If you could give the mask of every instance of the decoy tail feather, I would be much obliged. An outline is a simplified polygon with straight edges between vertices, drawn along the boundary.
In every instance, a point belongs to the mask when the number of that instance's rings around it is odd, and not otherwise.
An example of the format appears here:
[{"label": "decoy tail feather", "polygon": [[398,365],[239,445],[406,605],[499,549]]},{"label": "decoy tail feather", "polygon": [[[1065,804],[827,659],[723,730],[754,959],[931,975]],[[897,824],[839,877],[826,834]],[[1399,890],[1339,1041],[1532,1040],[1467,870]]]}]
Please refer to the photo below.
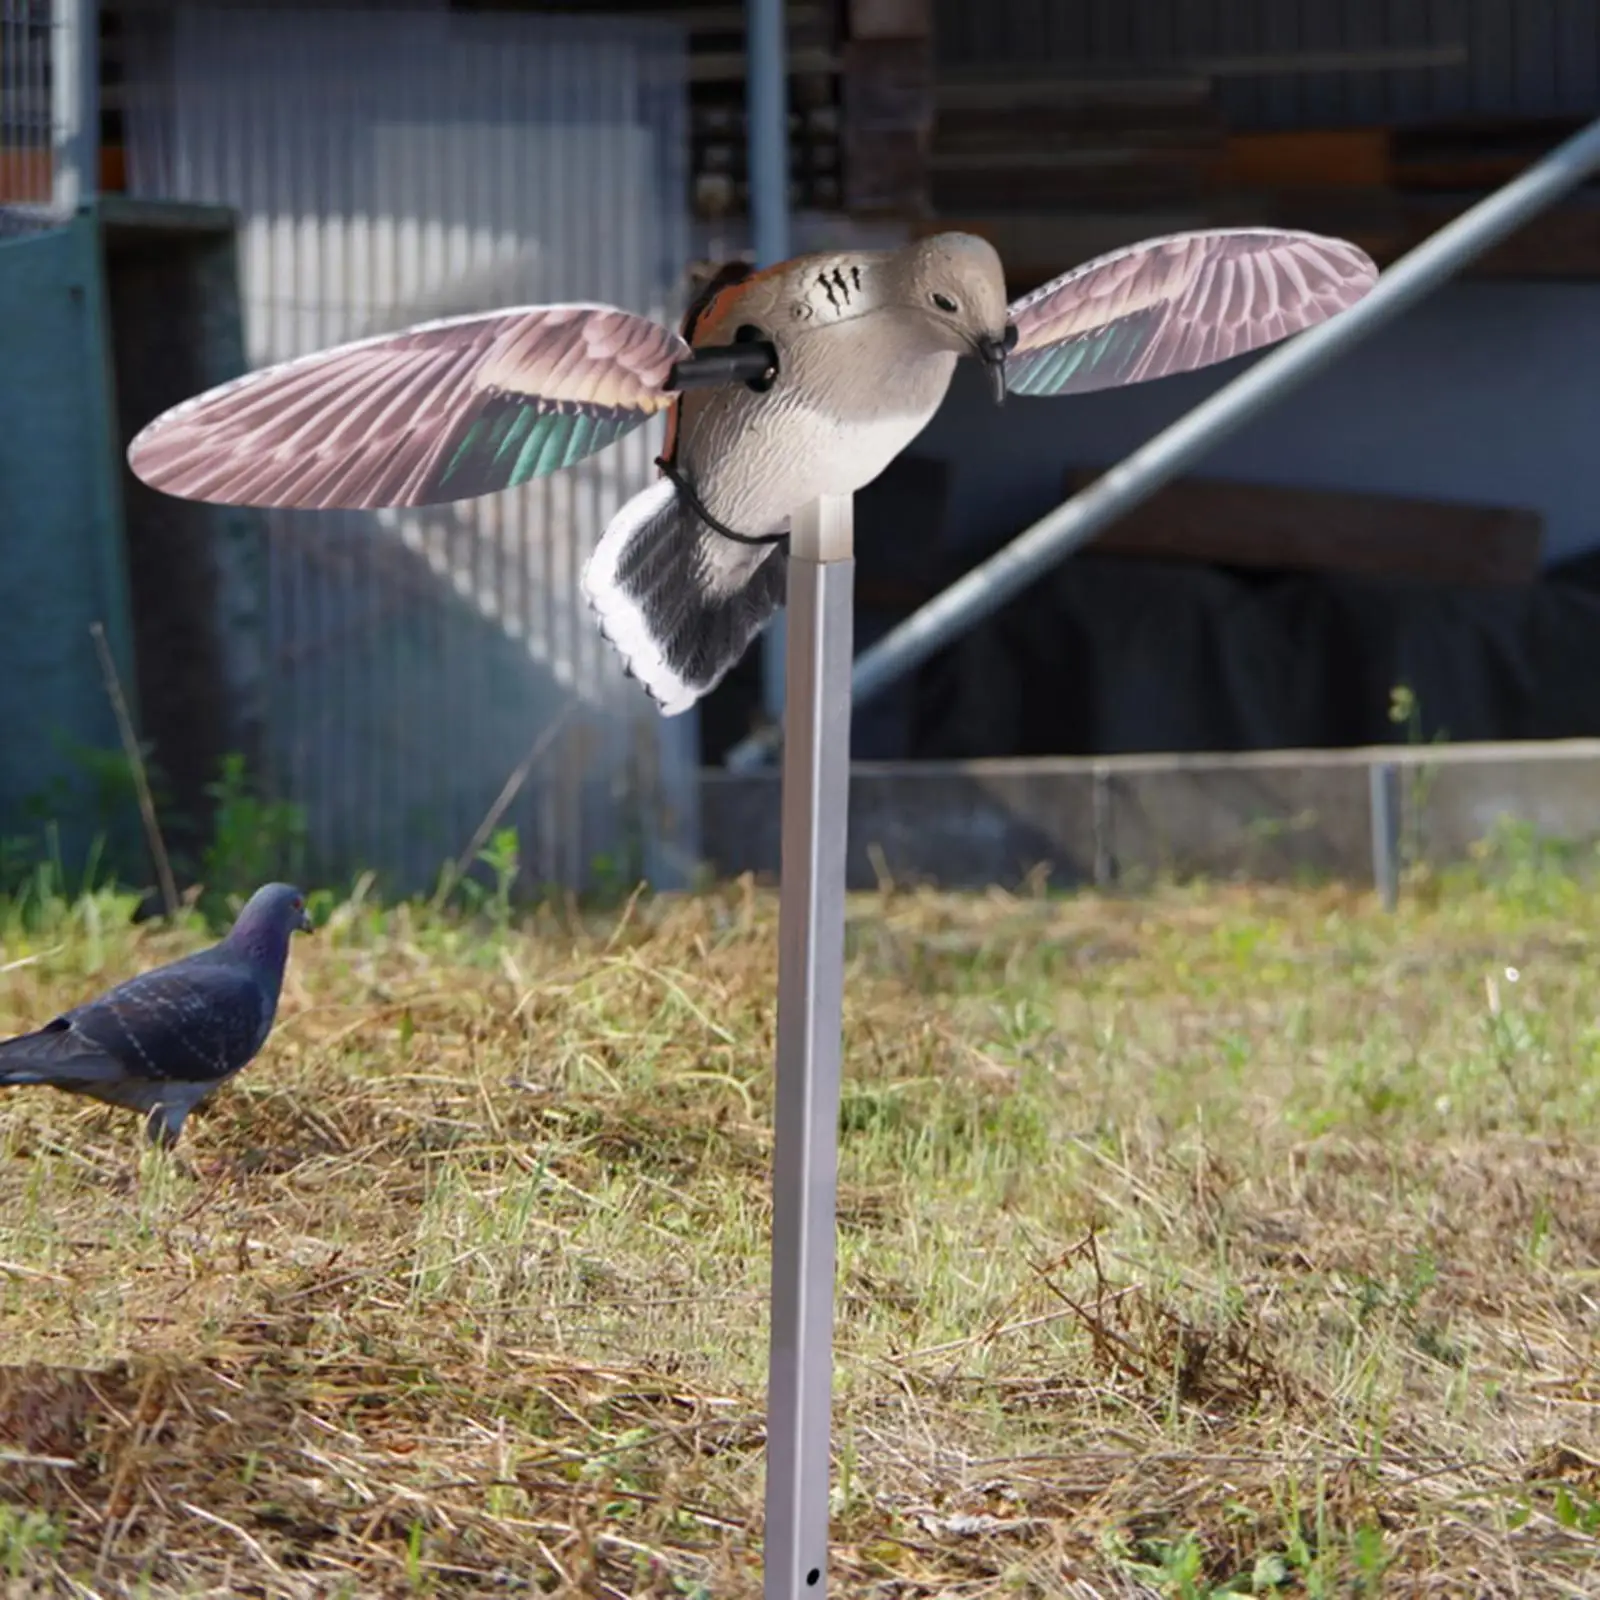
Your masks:
[{"label": "decoy tail feather", "polygon": [[583,587],[601,630],[665,716],[681,714],[718,684],[784,601],[787,559],[775,546],[753,547],[736,543],[709,529],[683,503],[672,481],[663,478],[625,504],[607,528],[583,574]]}]

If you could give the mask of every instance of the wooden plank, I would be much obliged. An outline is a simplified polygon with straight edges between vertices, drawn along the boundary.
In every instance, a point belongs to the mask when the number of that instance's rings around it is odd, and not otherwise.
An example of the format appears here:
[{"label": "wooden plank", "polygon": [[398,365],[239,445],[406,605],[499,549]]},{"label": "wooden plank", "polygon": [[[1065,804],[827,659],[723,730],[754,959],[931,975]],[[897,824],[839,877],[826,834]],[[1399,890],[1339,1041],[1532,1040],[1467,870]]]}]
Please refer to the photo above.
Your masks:
[{"label": "wooden plank", "polygon": [[933,84],[934,78],[931,42],[926,39],[898,39],[894,40],[850,41],[841,52],[843,121],[847,133],[871,129],[919,130],[931,133],[934,117]]},{"label": "wooden plank", "polygon": [[[1408,196],[1394,189],[1303,189],[1292,191],[1199,190],[1186,196],[1126,194],[1119,214],[1109,195],[1103,203],[1056,210],[1035,193],[1029,200],[1019,172],[987,192],[950,194],[940,186],[937,216],[919,227],[919,232],[964,231],[989,239],[1005,260],[1009,290],[1018,295],[1103,252],[1171,232],[1205,228],[1258,225],[1305,229],[1350,240],[1386,267],[1456,217],[1475,201],[1474,195]],[[1600,201],[1581,195],[1550,208],[1462,270],[1468,278],[1600,281]]]},{"label": "wooden plank", "polygon": [[1029,210],[1000,215],[988,204],[968,210],[951,209],[914,225],[917,237],[948,230],[971,233],[989,241],[1000,254],[1005,265],[1008,293],[1014,297],[1036,288],[1065,271],[1094,258],[1151,237],[1215,225],[1215,219],[1206,208],[1188,205],[1131,211],[1120,215],[1109,211],[1069,213]]},{"label": "wooden plank", "polygon": [[932,36],[931,0],[849,0],[848,34],[854,40],[924,39]]},{"label": "wooden plank", "polygon": [[1393,182],[1406,189],[1440,189],[1460,191],[1495,188],[1510,180],[1587,125],[1585,118],[1542,117],[1525,119],[1458,122],[1396,131],[1393,138]]},{"label": "wooden plank", "polygon": [[1401,48],[1300,50],[1266,53],[1242,52],[1193,54],[1158,62],[1101,58],[1091,71],[1065,71],[1051,64],[1032,69],[1009,62],[1003,67],[966,69],[941,74],[940,103],[1009,105],[1024,100],[1055,102],[1091,93],[1148,94],[1165,87],[1172,92],[1205,93],[1218,78],[1271,78],[1286,75],[1366,74],[1462,67],[1468,60],[1467,48],[1458,40],[1438,44]]},{"label": "wooden plank", "polygon": [[[1521,585],[1533,582],[1539,573],[1544,518],[1534,509],[1441,502],[1412,498],[1191,478],[1168,484],[1103,532],[1089,548],[1096,554],[1282,570],[1327,571],[1478,585]],[[1096,480],[1104,469],[1072,469],[1064,477],[1068,496]]]},{"label": "wooden plank", "polygon": [[[1600,280],[1600,205],[1574,203],[1550,209],[1482,256],[1470,271],[1473,277],[1582,281]],[[1408,213],[1409,236],[1396,242],[1408,250],[1434,232],[1460,210],[1444,215],[1431,208]]]},{"label": "wooden plank", "polygon": [[1186,140],[1201,137],[1219,141],[1226,136],[1218,110],[1209,98],[1197,100],[1159,100],[1147,103],[1101,101],[1049,106],[1028,104],[1006,107],[968,107],[939,104],[936,125],[940,142],[954,144],[982,143],[1009,139],[1020,143],[1155,142]]},{"label": "wooden plank", "polygon": [[941,69],[935,92],[939,109],[1014,111],[1026,107],[1045,107],[1061,110],[1098,105],[1118,107],[1206,104],[1211,94],[1211,81],[1203,76],[1128,70],[1116,75],[1105,73],[1069,79],[1056,76],[987,76],[950,74]]},{"label": "wooden plank", "polygon": [[[699,0],[472,0],[468,5],[455,0],[450,9],[461,11],[514,11],[609,16],[651,17],[671,21],[693,32],[727,31],[743,32],[746,19],[746,7],[737,0],[721,4],[706,4]],[[827,21],[834,7],[818,0],[787,0],[784,10],[789,23]]]},{"label": "wooden plank", "polygon": [[1023,167],[986,166],[976,170],[938,168],[930,174],[933,206],[940,215],[960,214],[982,207],[992,213],[1027,212],[1054,205],[1065,211],[1088,209],[1104,213],[1141,212],[1164,207],[1178,208],[1196,203],[1208,187],[1208,173],[1204,163],[1174,158],[1146,159],[1140,151],[1116,152],[1116,160],[1087,166]]},{"label": "wooden plank", "polygon": [[[1329,192],[1318,195],[1309,191],[1265,197],[1255,212],[1261,222],[1342,236],[1366,249],[1381,266],[1387,266],[1466,210],[1477,197],[1469,193],[1431,198],[1392,190]],[[1593,280],[1600,277],[1600,205],[1580,194],[1539,214],[1463,270],[1470,277]],[[1337,193],[1341,204],[1330,203]]]},{"label": "wooden plank", "polygon": [[[748,64],[744,52],[695,52],[690,56],[687,75],[691,84],[743,82]],[[833,50],[815,47],[791,48],[786,65],[791,76],[808,74],[826,75],[836,73],[840,66],[839,56]]]},{"label": "wooden plank", "polygon": [[842,190],[847,209],[853,213],[922,214],[927,208],[928,179],[927,156],[933,128],[933,62],[931,39],[850,40],[844,47],[841,86],[841,150]]},{"label": "wooden plank", "polygon": [[925,135],[913,130],[867,129],[845,141],[842,185],[845,207],[851,214],[892,215],[921,215],[926,209],[927,183],[928,177]]},{"label": "wooden plank", "polygon": [[1217,173],[1217,181],[1257,187],[1303,186],[1374,187],[1390,182],[1391,138],[1388,128],[1370,128],[1231,134],[1226,140]]}]

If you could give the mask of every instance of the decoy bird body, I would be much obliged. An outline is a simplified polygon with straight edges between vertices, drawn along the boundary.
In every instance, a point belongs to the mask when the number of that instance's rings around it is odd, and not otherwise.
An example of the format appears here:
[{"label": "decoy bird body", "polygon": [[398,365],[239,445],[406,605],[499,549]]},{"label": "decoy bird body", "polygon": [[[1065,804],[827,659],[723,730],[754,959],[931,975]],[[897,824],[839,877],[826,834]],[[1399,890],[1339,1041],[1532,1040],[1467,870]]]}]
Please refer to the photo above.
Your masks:
[{"label": "decoy bird body", "polygon": [[290,885],[270,884],[254,893],[226,936],[217,944],[120,983],[102,995],[66,1011],[38,1030],[0,1043],[0,1087],[47,1086],[143,1114],[151,1143],[174,1145],[191,1110],[258,1055],[274,1024],[292,932],[311,930],[303,895]]},{"label": "decoy bird body", "polygon": [[900,250],[804,256],[726,287],[692,320],[692,347],[730,345],[742,334],[766,340],[776,349],[780,378],[767,390],[739,384],[685,393],[675,404],[664,455],[701,504],[693,507],[670,476],[634,498],[611,523],[584,575],[584,588],[604,632],[667,715],[685,710],[726,671],[784,598],[786,557],[774,543],[748,544],[706,524],[699,510],[747,539],[783,534],[793,513],[819,496],[852,494],[878,476],[928,424],[946,395],[958,358],[970,354],[995,365],[1002,359],[1007,312],[1002,264],[992,245],[955,233]]},{"label": "decoy bird body", "polygon": [[[731,273],[687,316],[682,335],[612,306],[520,306],[355,342],[249,375],[163,413],[131,442],[128,461],[141,480],[171,494],[238,505],[366,508],[433,505],[500,491],[580,462],[654,416],[670,417],[662,479],[625,504],[602,534],[582,580],[602,630],[665,715],[685,711],[727,672],[785,597],[786,558],[778,543],[792,516],[821,495],[849,495],[875,478],[932,418],[963,355],[986,363],[997,397],[1078,394],[1196,369],[1292,336],[1350,307],[1374,285],[1378,271],[1366,253],[1343,241],[1290,230],[1237,228],[1178,234],[1130,246],[1081,265],[1008,305],[1000,259],[986,241],[945,232],[890,251],[806,255],[757,273]],[[751,340],[772,348],[776,371],[763,383],[679,390],[672,375],[695,350]]]}]

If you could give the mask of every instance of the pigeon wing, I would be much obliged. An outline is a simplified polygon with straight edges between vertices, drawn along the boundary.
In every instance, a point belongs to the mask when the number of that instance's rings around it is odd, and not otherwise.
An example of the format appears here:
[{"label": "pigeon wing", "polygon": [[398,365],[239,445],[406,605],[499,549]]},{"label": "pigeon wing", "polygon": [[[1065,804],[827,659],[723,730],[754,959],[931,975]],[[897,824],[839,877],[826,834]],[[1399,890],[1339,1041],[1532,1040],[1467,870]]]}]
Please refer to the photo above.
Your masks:
[{"label": "pigeon wing", "polygon": [[130,1076],[200,1082],[222,1078],[243,1067],[260,1047],[270,1011],[268,998],[247,967],[197,963],[184,969],[170,967],[133,978],[99,998],[65,1015],[74,1036],[118,1061]]},{"label": "pigeon wing", "polygon": [[138,433],[127,450],[135,476],[154,488],[180,498],[261,507],[368,509],[441,504],[494,493],[574,464],[615,441],[669,405],[674,396],[663,388],[673,366],[690,352],[683,338],[647,319],[608,306],[574,305],[517,308],[439,321],[323,351],[249,374],[166,411]]},{"label": "pigeon wing", "polygon": [[1280,340],[1320,323],[1359,301],[1377,281],[1377,267],[1365,253],[1350,243],[1303,232],[1263,229],[1239,229],[1183,233],[1147,241],[1092,260],[1014,302],[1008,314],[1019,335],[1007,362],[1007,388],[1021,395],[1062,395],[1126,385],[1206,366]]}]

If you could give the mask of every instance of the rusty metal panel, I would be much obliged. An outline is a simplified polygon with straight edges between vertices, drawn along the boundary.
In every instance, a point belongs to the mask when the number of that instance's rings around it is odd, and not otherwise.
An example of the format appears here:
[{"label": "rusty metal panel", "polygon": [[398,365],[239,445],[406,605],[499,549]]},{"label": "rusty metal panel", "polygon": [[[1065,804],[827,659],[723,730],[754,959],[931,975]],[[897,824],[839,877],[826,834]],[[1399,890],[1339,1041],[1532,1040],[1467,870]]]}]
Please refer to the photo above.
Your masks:
[{"label": "rusty metal panel", "polygon": [[[167,32],[130,41],[129,186],[134,193],[235,206],[250,366],[417,322],[516,302],[597,299],[674,320],[688,248],[684,173],[684,39],[670,24],[411,9],[180,9]],[[318,863],[334,874],[376,867],[396,886],[423,888],[465,846],[540,733],[568,718],[501,824],[518,826],[530,879],[579,886],[600,867],[646,870],[655,883],[681,881],[697,853],[695,718],[661,719],[600,638],[579,592],[580,567],[616,508],[653,479],[659,423],[557,477],[461,506],[377,514],[271,512],[267,648],[272,686],[267,740],[275,792],[305,807]]]},{"label": "rusty metal panel", "polygon": [[62,108],[53,103],[54,62],[77,54],[75,8],[55,0],[0,0],[0,238],[24,235],[63,224],[67,219],[54,204],[55,152],[76,141],[59,124]]}]

